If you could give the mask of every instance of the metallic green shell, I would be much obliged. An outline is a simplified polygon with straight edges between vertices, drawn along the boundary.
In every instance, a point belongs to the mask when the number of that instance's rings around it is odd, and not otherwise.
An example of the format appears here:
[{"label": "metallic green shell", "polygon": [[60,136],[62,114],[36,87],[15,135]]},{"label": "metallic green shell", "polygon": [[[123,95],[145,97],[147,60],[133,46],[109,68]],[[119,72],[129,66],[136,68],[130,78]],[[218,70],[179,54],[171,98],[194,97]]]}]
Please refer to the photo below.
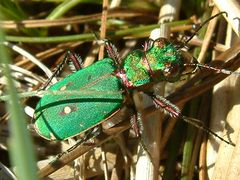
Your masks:
[{"label": "metallic green shell", "polygon": [[[179,80],[182,70],[183,63],[181,59],[181,55],[174,45],[170,43],[162,43],[160,47],[159,47],[156,42],[150,49],[146,51],[146,58],[150,66],[152,71],[157,75],[157,79],[156,77],[157,82],[164,81],[173,82]],[[153,79],[151,79],[151,75],[147,67],[146,62],[144,62],[144,52],[140,50],[136,50],[132,52],[124,59],[123,68],[125,70],[128,81],[132,82],[133,83],[133,87],[137,87],[143,85],[153,82]],[[174,67],[179,67],[179,71],[175,76],[170,79],[169,79],[160,72],[165,70],[167,64],[171,64],[173,68]]]},{"label": "metallic green shell", "polygon": [[[80,95],[45,95],[38,104],[35,111],[35,127],[37,132],[43,137],[50,140],[63,140],[81,133],[92,127],[96,126],[98,124],[120,108],[124,98],[121,90],[122,86],[120,80],[112,73],[117,69],[114,65],[113,60],[109,58],[106,58],[88,67],[78,71],[65,78],[52,86],[47,90],[73,90],[96,91],[96,93],[92,93]],[[109,95],[104,93],[104,91],[114,91],[118,93]],[[101,93],[97,93],[97,91],[101,91]]]},{"label": "metallic green shell", "polygon": [[142,62],[143,52],[140,50],[136,50],[132,52],[124,59],[123,70],[124,68],[125,72],[127,77],[130,82],[133,83],[133,86],[138,86],[150,82],[150,78],[149,74],[147,70]]}]

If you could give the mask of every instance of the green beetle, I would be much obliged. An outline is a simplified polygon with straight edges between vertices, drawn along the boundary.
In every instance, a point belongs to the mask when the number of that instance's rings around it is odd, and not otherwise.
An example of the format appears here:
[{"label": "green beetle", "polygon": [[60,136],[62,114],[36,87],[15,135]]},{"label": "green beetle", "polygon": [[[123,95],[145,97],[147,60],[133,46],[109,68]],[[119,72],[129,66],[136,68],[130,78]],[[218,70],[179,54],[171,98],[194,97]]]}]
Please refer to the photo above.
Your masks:
[{"label": "green beetle", "polygon": [[[48,90],[62,91],[67,90],[78,90],[102,92],[107,91],[118,92],[110,95],[102,93],[93,93],[89,95],[84,94],[82,95],[46,95],[41,99],[36,108],[34,117],[35,121],[35,128],[39,135],[50,140],[63,140],[77,135],[97,125],[117,113],[128,100],[127,100],[133,89],[143,89],[157,82],[163,81],[174,82],[179,80],[181,76],[187,68],[183,65],[186,64],[191,63],[189,59],[183,58],[181,51],[177,48],[165,38],[160,38],[154,41],[150,40],[146,42],[144,50],[136,50],[132,52],[125,58],[121,64],[114,48],[111,44],[107,46],[108,51],[111,57],[103,59],[86,68],[79,70],[53,85]],[[168,109],[174,112],[174,107],[169,106]],[[177,117],[180,112],[175,112]]]}]

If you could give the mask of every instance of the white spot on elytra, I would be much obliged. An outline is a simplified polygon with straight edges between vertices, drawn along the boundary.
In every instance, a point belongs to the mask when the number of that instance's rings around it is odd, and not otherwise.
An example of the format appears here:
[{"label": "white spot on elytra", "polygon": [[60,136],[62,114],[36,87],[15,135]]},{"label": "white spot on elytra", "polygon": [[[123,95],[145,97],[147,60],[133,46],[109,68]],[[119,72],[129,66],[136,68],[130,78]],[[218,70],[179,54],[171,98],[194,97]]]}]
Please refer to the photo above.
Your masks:
[{"label": "white spot on elytra", "polygon": [[84,127],[84,125],[80,123],[80,127]]},{"label": "white spot on elytra", "polygon": [[62,91],[66,89],[68,87],[65,85],[61,87],[60,90]]},{"label": "white spot on elytra", "polygon": [[65,106],[67,107],[64,107],[64,113],[67,114],[71,113],[72,110],[71,109],[69,106]]}]

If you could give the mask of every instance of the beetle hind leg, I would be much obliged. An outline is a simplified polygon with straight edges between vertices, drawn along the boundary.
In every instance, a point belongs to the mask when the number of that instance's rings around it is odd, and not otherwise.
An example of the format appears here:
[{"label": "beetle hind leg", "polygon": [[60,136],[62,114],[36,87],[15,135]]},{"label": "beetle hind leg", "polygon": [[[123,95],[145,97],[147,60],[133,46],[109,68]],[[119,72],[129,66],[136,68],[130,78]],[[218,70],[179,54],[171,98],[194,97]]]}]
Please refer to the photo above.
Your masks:
[{"label": "beetle hind leg", "polygon": [[67,50],[66,54],[62,61],[56,68],[52,75],[48,80],[48,81],[45,82],[41,89],[41,90],[45,90],[51,82],[53,78],[57,76],[62,70],[65,64],[70,60],[70,62],[72,62],[76,70],[79,70],[83,68],[82,65],[82,59],[75,53],[69,50]]},{"label": "beetle hind leg", "polygon": [[142,117],[139,117],[137,112],[131,117],[130,122],[131,126],[137,138],[139,139],[140,145],[144,151],[151,161],[152,163],[153,161],[153,159],[149,150],[148,149],[148,148],[145,143],[141,135],[142,130],[143,132],[143,128],[140,118]]},{"label": "beetle hind leg", "polygon": [[101,132],[102,131],[101,126],[96,126],[96,127],[90,130],[85,133],[84,137],[78,140],[77,141],[75,144],[65,151],[59,154],[55,157],[53,161],[50,162],[50,164],[53,163],[58,160],[64,155],[69,153],[75,149],[79,146],[91,139],[97,137]]}]

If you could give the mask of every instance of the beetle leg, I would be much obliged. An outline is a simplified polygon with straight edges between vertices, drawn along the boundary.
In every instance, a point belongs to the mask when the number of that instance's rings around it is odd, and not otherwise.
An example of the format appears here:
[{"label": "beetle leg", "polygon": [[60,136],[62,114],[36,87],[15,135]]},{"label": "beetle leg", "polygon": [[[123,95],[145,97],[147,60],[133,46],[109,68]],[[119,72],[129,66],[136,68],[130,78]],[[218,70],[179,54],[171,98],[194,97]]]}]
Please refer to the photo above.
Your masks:
[{"label": "beetle leg", "polygon": [[155,103],[157,108],[161,107],[163,109],[167,112],[173,117],[175,118],[179,118],[188,123],[204,131],[209,134],[210,134],[224,142],[233,146],[235,146],[235,144],[224,139],[211,130],[207,127],[199,120],[192,118],[184,116],[181,114],[181,110],[176,106],[166,99],[164,97],[160,96],[156,96],[152,95],[153,102]]},{"label": "beetle leg", "polygon": [[67,62],[69,59],[72,62],[76,69],[77,70],[83,69],[82,68],[82,62],[81,58],[77,54],[72,52],[73,51],[67,50],[66,54],[64,58],[61,63],[57,66],[51,77],[44,84],[41,89],[41,90],[45,90],[51,82],[54,77],[56,76],[62,71],[63,67]]},{"label": "beetle leg", "polygon": [[137,113],[135,113],[130,119],[130,123],[133,130],[136,136],[136,137],[140,137],[141,136],[140,131],[140,126],[139,128]]},{"label": "beetle leg", "polygon": [[84,137],[78,140],[77,141],[75,144],[65,151],[59,154],[55,157],[53,161],[50,162],[50,164],[56,161],[57,160],[58,160],[65,154],[67,154],[72,151],[76,148],[84,143],[89,140],[93,138],[94,138],[100,134],[101,130],[101,126],[96,126],[96,127],[85,133]]},{"label": "beetle leg", "polygon": [[145,152],[146,154],[153,163],[153,159],[150,152],[149,151],[141,135],[141,129],[143,129],[139,126],[141,126],[139,119],[138,121],[138,115],[136,111],[135,111],[134,115],[131,117],[130,122],[131,126],[134,131],[137,138],[139,138],[140,142],[140,145]]},{"label": "beetle leg", "polygon": [[152,163],[153,161],[154,163],[153,158],[151,155],[151,154],[148,149],[143,140],[144,139],[140,137],[140,145],[145,152],[148,157]]},{"label": "beetle leg", "polygon": [[68,153],[70,152],[80,145],[93,138],[94,138],[100,134],[102,129],[101,130],[101,126],[96,126],[95,128],[91,129],[91,130],[86,132],[83,138],[79,139],[76,143],[76,144],[69,148],[66,152]]},{"label": "beetle leg", "polygon": [[169,101],[163,97],[158,95],[156,96],[152,95],[151,98],[152,96],[153,101],[158,109],[159,107],[161,108],[171,115],[172,117],[177,118],[182,118],[181,110],[175,105],[173,104]]},{"label": "beetle leg", "polygon": [[121,64],[122,60],[117,49],[115,45],[108,40],[105,39],[104,42],[108,56],[109,56],[109,58],[113,59],[115,63],[119,70],[120,68],[121,70]]},{"label": "beetle leg", "polygon": [[107,39],[103,39],[101,40],[99,36],[96,32],[93,32],[98,44],[102,43],[104,44],[109,57],[110,58],[114,60],[115,64],[118,68],[119,69],[121,69],[121,63],[122,61],[120,57],[117,49],[114,44],[113,44]]},{"label": "beetle leg", "polygon": [[74,66],[77,71],[83,69],[82,62],[82,60],[80,56],[73,52],[69,50],[67,50],[64,60],[65,59],[67,60],[65,61],[70,60],[73,64]]}]

